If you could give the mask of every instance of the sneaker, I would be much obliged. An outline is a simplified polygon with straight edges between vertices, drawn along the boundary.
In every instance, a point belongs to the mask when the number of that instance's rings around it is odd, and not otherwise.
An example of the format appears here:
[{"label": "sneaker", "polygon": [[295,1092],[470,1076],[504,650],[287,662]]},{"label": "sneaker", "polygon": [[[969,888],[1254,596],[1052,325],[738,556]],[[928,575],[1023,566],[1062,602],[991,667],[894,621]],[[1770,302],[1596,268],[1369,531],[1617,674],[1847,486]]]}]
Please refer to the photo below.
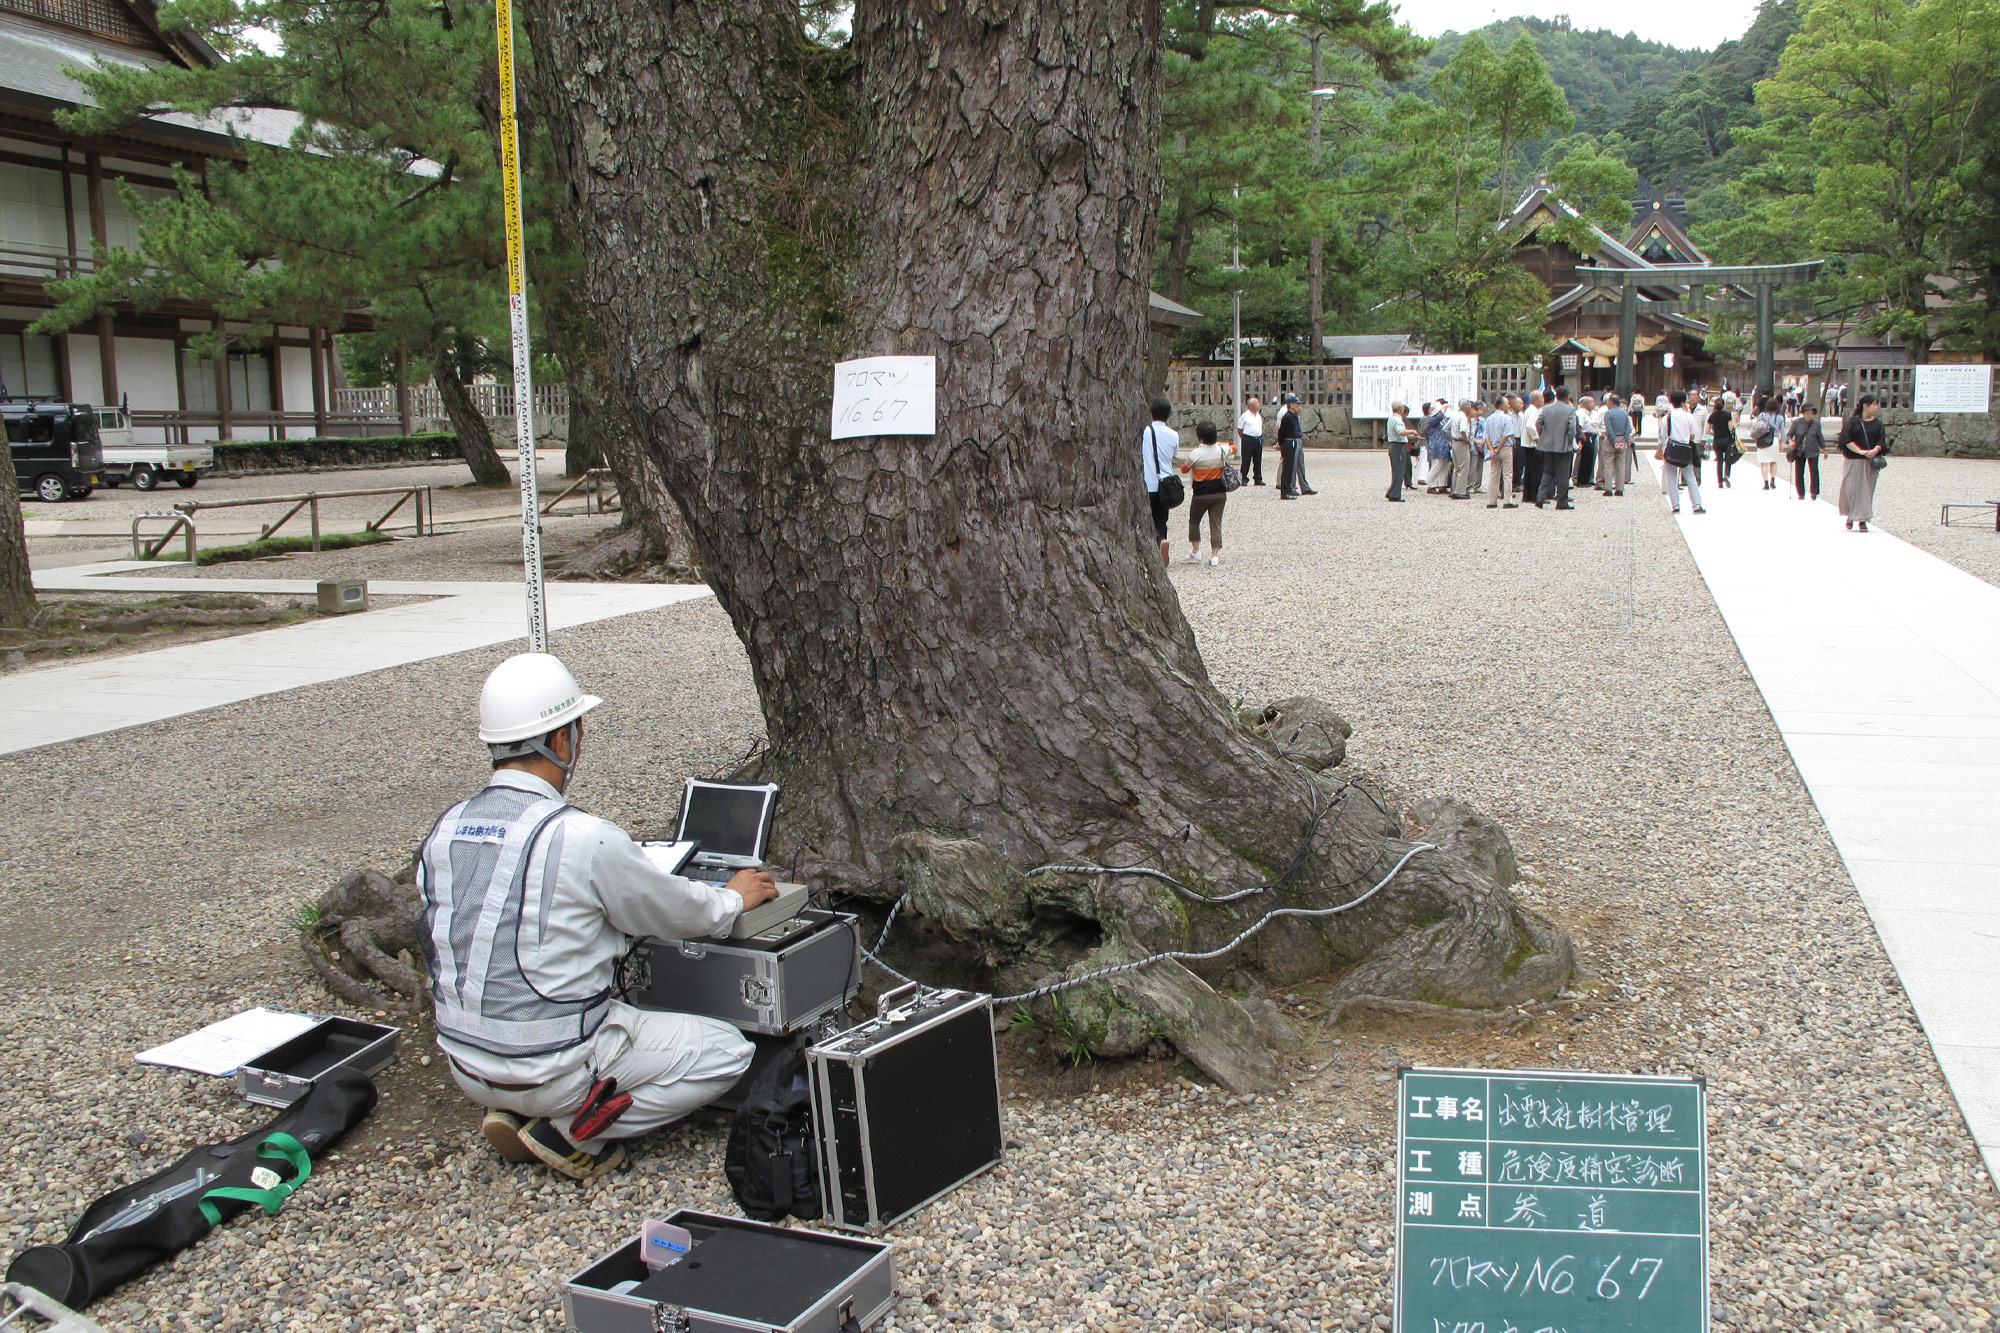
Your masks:
[{"label": "sneaker", "polygon": [[1208,563],[1209,567],[1217,567],[1221,564],[1221,559],[1219,555],[1214,555],[1209,558]]},{"label": "sneaker", "polygon": [[1699,506],[1695,506],[1692,512],[1696,514],[1702,514],[1706,512],[1705,508]]},{"label": "sneaker", "polygon": [[1198,553],[1192,552],[1185,558],[1185,563],[1194,564],[1199,563],[1199,558]]},{"label": "sneaker", "polygon": [[481,1133],[501,1158],[511,1164],[524,1164],[537,1159],[522,1141],[521,1130],[526,1122],[522,1118],[507,1111],[494,1109],[488,1111],[481,1123]]},{"label": "sneaker", "polygon": [[1495,502],[1489,502],[1486,507],[1491,508],[1497,508],[1499,503]]},{"label": "sneaker", "polygon": [[519,1137],[521,1144],[536,1158],[556,1171],[572,1179],[585,1180],[611,1171],[624,1163],[626,1155],[622,1143],[614,1142],[604,1152],[593,1154],[576,1148],[563,1134],[552,1120],[537,1117],[522,1126]]},{"label": "sneaker", "polygon": [[1869,531],[1868,523],[1865,521],[1858,522],[1858,531],[1864,533]]}]

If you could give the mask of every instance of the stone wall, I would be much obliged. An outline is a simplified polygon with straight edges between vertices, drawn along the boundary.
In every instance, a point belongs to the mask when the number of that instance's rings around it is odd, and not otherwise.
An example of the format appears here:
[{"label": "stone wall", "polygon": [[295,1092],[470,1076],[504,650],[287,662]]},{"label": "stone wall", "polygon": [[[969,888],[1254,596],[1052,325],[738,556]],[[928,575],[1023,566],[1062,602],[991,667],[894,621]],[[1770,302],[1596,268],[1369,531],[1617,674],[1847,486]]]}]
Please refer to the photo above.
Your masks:
[{"label": "stone wall", "polygon": [[1891,408],[1882,413],[1894,452],[1907,455],[1982,458],[2000,458],[2000,414],[1938,414]]}]

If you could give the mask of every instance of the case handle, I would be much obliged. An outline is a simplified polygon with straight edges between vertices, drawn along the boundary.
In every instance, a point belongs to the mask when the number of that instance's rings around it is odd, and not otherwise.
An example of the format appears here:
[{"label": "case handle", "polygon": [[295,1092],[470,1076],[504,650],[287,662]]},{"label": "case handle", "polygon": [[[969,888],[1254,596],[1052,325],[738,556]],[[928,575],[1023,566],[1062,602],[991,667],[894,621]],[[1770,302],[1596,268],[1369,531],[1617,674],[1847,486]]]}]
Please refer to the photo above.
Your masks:
[{"label": "case handle", "polygon": [[883,993],[877,1000],[876,1013],[878,1017],[885,1015],[893,1005],[894,1000],[908,992],[916,992],[921,990],[920,983],[910,982]]}]

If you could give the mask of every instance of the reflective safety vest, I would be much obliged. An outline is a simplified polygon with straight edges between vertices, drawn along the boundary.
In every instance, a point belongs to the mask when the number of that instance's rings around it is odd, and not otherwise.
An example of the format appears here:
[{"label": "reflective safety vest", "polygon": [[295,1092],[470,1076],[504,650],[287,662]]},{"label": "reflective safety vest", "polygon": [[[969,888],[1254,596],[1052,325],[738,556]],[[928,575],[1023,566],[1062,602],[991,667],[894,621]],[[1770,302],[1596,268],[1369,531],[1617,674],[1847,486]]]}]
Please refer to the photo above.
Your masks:
[{"label": "reflective safety vest", "polygon": [[[438,1035],[502,1057],[525,1057],[564,1050],[590,1039],[609,1011],[610,988],[583,1000],[553,1000],[540,994],[524,974],[517,950],[532,846],[548,826],[570,809],[564,802],[497,784],[447,811],[424,844],[420,856],[420,881],[425,901],[425,937]],[[553,873],[545,879],[545,892],[553,890]]]}]

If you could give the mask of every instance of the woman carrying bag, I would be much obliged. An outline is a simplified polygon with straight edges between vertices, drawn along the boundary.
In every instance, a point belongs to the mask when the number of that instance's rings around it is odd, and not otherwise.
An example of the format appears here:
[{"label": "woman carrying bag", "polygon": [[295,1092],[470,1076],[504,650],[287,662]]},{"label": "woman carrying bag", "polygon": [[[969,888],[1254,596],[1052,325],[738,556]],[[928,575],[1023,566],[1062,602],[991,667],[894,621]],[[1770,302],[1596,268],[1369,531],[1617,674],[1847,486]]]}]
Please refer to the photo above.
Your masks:
[{"label": "woman carrying bag", "polygon": [[1889,448],[1885,426],[1879,419],[1880,401],[1875,394],[1863,394],[1858,401],[1856,413],[1843,423],[1839,444],[1844,462],[1839,498],[1839,507],[1847,529],[1867,533],[1873,514],[1873,503],[1879,472],[1887,465],[1886,454]]},{"label": "woman carrying bag", "polygon": [[1197,445],[1188,458],[1179,463],[1179,467],[1192,481],[1188,533],[1190,546],[1187,563],[1199,563],[1201,529],[1204,516],[1208,519],[1211,554],[1207,564],[1219,567],[1222,551],[1222,521],[1228,493],[1241,485],[1233,445],[1218,442],[1218,431],[1212,423],[1204,421],[1196,426]]}]

